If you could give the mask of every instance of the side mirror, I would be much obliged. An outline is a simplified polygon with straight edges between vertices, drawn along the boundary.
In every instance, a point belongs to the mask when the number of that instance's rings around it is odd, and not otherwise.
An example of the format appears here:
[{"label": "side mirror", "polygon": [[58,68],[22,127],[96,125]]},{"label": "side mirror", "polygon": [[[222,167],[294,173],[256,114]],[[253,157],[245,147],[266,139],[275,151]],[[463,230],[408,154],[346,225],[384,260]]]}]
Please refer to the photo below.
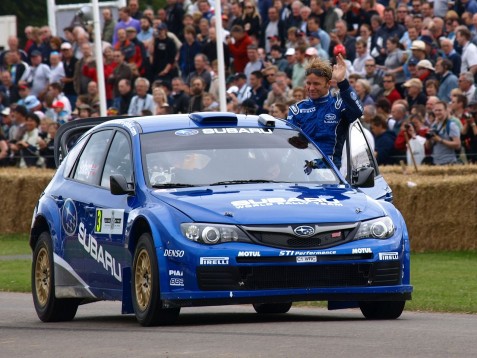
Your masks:
[{"label": "side mirror", "polygon": [[357,187],[366,188],[374,187],[374,183],[375,172],[374,168],[370,167],[362,167],[357,169],[353,170],[351,181],[352,185]]},{"label": "side mirror", "polygon": [[115,174],[110,176],[110,190],[113,195],[135,194],[134,193],[134,188],[131,188],[131,185],[127,183],[127,182],[124,176],[120,174]]}]

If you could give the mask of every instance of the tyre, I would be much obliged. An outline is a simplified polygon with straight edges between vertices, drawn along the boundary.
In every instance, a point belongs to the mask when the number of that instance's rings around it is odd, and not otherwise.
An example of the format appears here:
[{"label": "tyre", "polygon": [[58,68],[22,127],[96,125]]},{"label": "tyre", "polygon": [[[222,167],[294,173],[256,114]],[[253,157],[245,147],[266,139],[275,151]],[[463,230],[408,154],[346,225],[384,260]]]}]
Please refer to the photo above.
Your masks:
[{"label": "tyre", "polygon": [[32,292],[35,309],[39,318],[44,322],[70,321],[74,318],[78,308],[79,299],[59,299],[55,297],[55,291],[54,268],[52,243],[50,234],[44,231],[39,237],[34,250],[33,256],[31,276],[32,288]]},{"label": "tyre", "polygon": [[160,298],[159,275],[158,263],[151,235],[146,233],[140,237],[135,251],[132,272],[131,285],[133,306],[136,317],[139,323],[144,326],[168,325],[174,323],[177,319],[180,312],[180,308],[163,308]]},{"label": "tyre", "polygon": [[255,310],[258,314],[282,314],[287,313],[290,309],[292,305],[292,302],[288,302],[286,303],[267,303],[253,304],[253,306]]},{"label": "tyre", "polygon": [[391,319],[397,319],[402,314],[405,305],[405,301],[364,301],[359,303],[360,310],[366,319],[378,320]]}]

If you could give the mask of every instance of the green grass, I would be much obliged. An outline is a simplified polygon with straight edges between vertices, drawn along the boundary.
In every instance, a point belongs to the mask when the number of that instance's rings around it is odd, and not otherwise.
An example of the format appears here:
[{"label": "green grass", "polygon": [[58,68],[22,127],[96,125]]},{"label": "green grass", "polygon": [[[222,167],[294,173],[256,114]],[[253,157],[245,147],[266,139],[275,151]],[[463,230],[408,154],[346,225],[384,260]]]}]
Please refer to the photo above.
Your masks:
[{"label": "green grass", "polygon": [[[411,254],[411,282],[414,287],[413,299],[406,304],[406,310],[419,311],[477,313],[477,251],[475,252],[455,252],[421,253]],[[0,261],[0,291],[30,292],[30,278],[31,260]],[[27,235],[0,235],[0,255],[18,255],[31,254]],[[323,306],[322,302],[308,302],[304,305]]]}]

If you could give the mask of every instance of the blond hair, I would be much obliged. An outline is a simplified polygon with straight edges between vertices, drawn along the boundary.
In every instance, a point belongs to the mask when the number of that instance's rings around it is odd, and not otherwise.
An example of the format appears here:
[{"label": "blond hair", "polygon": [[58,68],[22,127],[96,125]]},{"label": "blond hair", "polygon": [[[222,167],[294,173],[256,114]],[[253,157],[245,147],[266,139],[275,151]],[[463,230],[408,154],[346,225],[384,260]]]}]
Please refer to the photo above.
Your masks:
[{"label": "blond hair", "polygon": [[318,57],[314,58],[312,58],[308,63],[305,69],[307,77],[310,74],[314,74],[321,77],[325,77],[328,81],[331,80],[332,76],[332,68],[330,62],[326,60],[324,60]]}]

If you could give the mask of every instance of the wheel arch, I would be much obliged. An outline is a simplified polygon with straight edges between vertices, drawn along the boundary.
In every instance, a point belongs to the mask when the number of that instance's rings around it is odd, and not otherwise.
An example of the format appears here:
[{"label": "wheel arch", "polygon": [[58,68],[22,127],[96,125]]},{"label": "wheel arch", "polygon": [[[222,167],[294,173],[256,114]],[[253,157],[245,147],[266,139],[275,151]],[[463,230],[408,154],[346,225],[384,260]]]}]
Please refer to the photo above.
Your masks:
[{"label": "wheel arch", "polygon": [[49,224],[47,220],[44,216],[40,215],[38,215],[34,220],[30,231],[30,235],[29,244],[31,249],[34,250],[39,238],[40,234],[43,232],[48,231],[51,237],[51,230]]}]

